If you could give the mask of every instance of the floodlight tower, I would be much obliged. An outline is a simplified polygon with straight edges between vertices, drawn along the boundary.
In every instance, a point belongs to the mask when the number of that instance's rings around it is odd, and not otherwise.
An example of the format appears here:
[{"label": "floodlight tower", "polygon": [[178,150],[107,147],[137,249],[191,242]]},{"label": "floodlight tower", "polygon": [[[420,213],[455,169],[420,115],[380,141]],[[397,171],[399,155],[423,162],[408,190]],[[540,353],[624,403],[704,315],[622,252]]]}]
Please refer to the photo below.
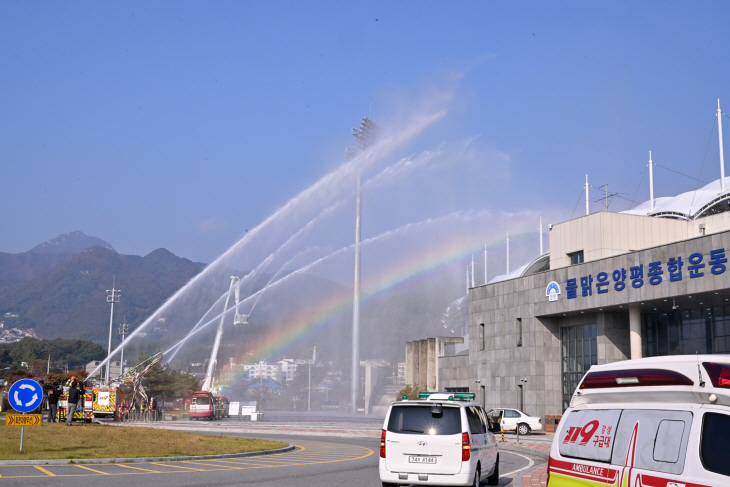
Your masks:
[{"label": "floodlight tower", "polygon": [[[359,373],[360,360],[359,355],[359,318],[360,296],[360,251],[361,229],[361,194],[362,172],[360,170],[357,181],[356,208],[355,235],[355,259],[354,280],[352,356],[351,412],[356,414],[360,380]],[[354,146],[346,148],[346,157],[353,157],[367,149],[376,142],[380,134],[380,127],[368,117],[363,117],[359,129],[352,128],[352,134],[356,140]]]},{"label": "floodlight tower", "polygon": [[120,290],[115,289],[114,281],[112,290],[106,290],[107,294],[107,302],[111,303],[110,319],[109,330],[108,351],[106,368],[105,383],[109,385],[110,379],[111,351],[111,347],[113,324],[113,317],[114,303],[119,302],[120,296]]}]

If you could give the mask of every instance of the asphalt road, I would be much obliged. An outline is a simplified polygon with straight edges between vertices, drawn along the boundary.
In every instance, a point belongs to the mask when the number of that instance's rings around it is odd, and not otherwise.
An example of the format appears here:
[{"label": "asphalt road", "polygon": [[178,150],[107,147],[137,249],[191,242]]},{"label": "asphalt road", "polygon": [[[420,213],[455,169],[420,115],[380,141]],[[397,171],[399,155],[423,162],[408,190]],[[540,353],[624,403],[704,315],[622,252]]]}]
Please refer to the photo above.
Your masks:
[{"label": "asphalt road", "polygon": [[[53,485],[71,485],[75,487],[122,486],[151,484],[163,487],[256,485],[265,487],[340,486],[381,486],[378,471],[378,439],[287,436],[276,435],[255,435],[262,438],[284,441],[297,446],[293,451],[280,454],[227,459],[168,462],[152,462],[117,464],[94,464],[23,466],[0,466],[0,487],[10,486],[29,487]],[[542,459],[512,452],[502,451],[500,455],[501,486],[512,485],[512,480],[534,464],[545,463]],[[226,433],[235,436],[251,436],[246,434]]]}]

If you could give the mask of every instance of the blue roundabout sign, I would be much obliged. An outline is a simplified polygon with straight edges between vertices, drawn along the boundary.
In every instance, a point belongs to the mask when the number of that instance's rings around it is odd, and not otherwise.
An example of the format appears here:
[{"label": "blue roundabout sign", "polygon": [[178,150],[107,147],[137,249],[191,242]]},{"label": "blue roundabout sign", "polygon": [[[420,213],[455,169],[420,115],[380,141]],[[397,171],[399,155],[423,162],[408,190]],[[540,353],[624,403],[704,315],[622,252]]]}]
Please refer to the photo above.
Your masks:
[{"label": "blue roundabout sign", "polygon": [[14,383],[9,390],[8,395],[8,400],[11,406],[17,411],[23,413],[28,413],[38,408],[41,404],[43,396],[43,390],[39,383],[31,379],[21,379]]}]

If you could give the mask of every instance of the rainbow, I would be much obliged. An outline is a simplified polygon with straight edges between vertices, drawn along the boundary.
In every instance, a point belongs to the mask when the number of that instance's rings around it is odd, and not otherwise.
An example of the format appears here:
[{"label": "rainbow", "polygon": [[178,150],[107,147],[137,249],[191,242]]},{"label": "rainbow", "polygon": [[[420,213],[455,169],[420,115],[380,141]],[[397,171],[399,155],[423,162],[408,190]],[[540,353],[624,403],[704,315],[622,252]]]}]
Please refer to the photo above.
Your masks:
[{"label": "rainbow", "polygon": [[[383,272],[376,275],[365,275],[361,287],[363,304],[378,298],[387,292],[393,293],[418,279],[424,280],[443,269],[444,266],[455,264],[482,248],[484,236],[471,231],[469,235],[453,235],[449,238],[441,238],[437,244],[429,246],[420,253],[415,253],[397,260],[395,265],[384,267]],[[330,294],[327,299],[321,302],[315,311],[309,309],[287,320],[287,326],[283,329],[274,330],[262,338],[257,345],[254,356],[247,356],[241,363],[253,363],[278,357],[284,357],[286,353],[314,335],[320,330],[324,329],[343,313],[352,312],[352,291],[343,287],[342,292]],[[244,373],[240,370],[230,376],[228,383],[237,382]]]}]

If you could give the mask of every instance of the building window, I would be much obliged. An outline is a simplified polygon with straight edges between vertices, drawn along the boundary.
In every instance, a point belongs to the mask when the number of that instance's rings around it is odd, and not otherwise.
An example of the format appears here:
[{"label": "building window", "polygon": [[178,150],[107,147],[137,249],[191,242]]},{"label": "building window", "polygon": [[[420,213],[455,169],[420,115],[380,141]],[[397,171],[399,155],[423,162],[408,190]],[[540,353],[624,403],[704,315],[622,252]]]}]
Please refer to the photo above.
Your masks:
[{"label": "building window", "polygon": [[522,337],[523,333],[522,324],[522,319],[517,317],[516,321],[517,327],[518,339],[517,346],[520,347],[523,345],[523,341]]},{"label": "building window", "polygon": [[568,409],[574,391],[584,375],[592,365],[597,365],[597,327],[594,323],[589,325],[581,325],[561,328],[561,344],[563,399],[563,410]]},{"label": "building window", "polygon": [[479,344],[480,350],[485,350],[485,325],[486,324],[482,323],[479,326]]},{"label": "building window", "polygon": [[696,308],[687,310],[677,310],[667,313],[650,313],[645,315],[643,330],[645,338],[645,345],[644,352],[645,356],[658,356],[683,354],[730,353],[730,305],[721,306]]},{"label": "building window", "polygon": [[569,253],[568,256],[570,259],[571,265],[575,265],[580,264],[584,262],[584,255],[583,250],[580,250],[580,251]]}]

